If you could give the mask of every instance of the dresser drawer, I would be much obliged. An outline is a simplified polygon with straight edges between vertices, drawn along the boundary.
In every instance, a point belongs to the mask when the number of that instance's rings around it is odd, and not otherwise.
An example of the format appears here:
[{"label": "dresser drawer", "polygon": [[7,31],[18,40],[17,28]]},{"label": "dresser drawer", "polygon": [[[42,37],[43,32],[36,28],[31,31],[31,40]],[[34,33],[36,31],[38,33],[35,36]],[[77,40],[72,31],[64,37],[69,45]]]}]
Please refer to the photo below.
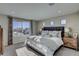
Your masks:
[{"label": "dresser drawer", "polygon": [[76,50],[77,46],[77,39],[71,38],[65,38],[63,39],[64,43],[64,46],[72,48],[75,48]]},{"label": "dresser drawer", "polygon": [[0,45],[0,53],[2,51],[2,47]]}]

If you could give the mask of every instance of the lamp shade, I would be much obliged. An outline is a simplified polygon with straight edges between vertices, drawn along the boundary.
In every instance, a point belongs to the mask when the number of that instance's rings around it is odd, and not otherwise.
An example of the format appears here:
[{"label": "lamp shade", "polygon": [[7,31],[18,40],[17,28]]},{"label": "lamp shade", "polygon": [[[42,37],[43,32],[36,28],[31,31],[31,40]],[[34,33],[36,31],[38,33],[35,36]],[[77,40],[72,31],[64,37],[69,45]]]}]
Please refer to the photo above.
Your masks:
[{"label": "lamp shade", "polygon": [[69,32],[70,31],[69,28],[65,28],[65,32]]}]

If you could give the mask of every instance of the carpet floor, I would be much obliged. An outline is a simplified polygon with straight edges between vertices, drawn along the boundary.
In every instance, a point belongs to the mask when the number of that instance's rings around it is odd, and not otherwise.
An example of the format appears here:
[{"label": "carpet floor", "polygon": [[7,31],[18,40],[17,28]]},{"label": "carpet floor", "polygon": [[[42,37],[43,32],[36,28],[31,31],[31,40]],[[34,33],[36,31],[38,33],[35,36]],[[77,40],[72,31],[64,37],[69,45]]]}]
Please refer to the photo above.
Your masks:
[{"label": "carpet floor", "polygon": [[[16,49],[22,48],[25,49],[25,48],[22,47],[25,47],[24,44],[25,43],[17,43],[19,44],[15,44],[7,47],[6,48],[4,52],[3,56],[17,56],[18,55],[16,51]],[[55,55],[56,56],[79,56],[79,51],[74,50],[67,48],[63,47],[58,51],[57,52]],[[20,53],[24,53],[24,57],[26,53],[26,56],[40,56],[40,55],[31,50],[27,49],[27,46],[26,49],[26,50],[27,51],[23,52]],[[23,56],[23,55],[22,54],[22,56]]]}]

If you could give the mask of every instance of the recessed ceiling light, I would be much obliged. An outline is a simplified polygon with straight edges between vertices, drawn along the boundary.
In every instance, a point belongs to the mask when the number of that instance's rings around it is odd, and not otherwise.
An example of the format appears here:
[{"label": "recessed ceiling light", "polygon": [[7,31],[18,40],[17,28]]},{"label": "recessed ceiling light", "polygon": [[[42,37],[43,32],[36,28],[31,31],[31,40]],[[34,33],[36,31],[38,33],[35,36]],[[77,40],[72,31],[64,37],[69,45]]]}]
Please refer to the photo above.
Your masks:
[{"label": "recessed ceiling light", "polygon": [[15,14],[15,11],[10,12],[13,14]]},{"label": "recessed ceiling light", "polygon": [[58,13],[61,13],[61,10],[58,10]]}]

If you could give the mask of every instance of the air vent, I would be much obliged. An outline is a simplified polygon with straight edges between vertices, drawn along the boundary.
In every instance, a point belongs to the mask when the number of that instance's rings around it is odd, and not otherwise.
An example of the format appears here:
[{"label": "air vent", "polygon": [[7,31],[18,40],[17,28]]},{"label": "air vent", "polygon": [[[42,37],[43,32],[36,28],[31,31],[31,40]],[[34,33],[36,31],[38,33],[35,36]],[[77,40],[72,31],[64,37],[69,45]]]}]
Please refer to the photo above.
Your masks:
[{"label": "air vent", "polygon": [[49,3],[49,6],[51,6],[55,5],[55,3]]}]

